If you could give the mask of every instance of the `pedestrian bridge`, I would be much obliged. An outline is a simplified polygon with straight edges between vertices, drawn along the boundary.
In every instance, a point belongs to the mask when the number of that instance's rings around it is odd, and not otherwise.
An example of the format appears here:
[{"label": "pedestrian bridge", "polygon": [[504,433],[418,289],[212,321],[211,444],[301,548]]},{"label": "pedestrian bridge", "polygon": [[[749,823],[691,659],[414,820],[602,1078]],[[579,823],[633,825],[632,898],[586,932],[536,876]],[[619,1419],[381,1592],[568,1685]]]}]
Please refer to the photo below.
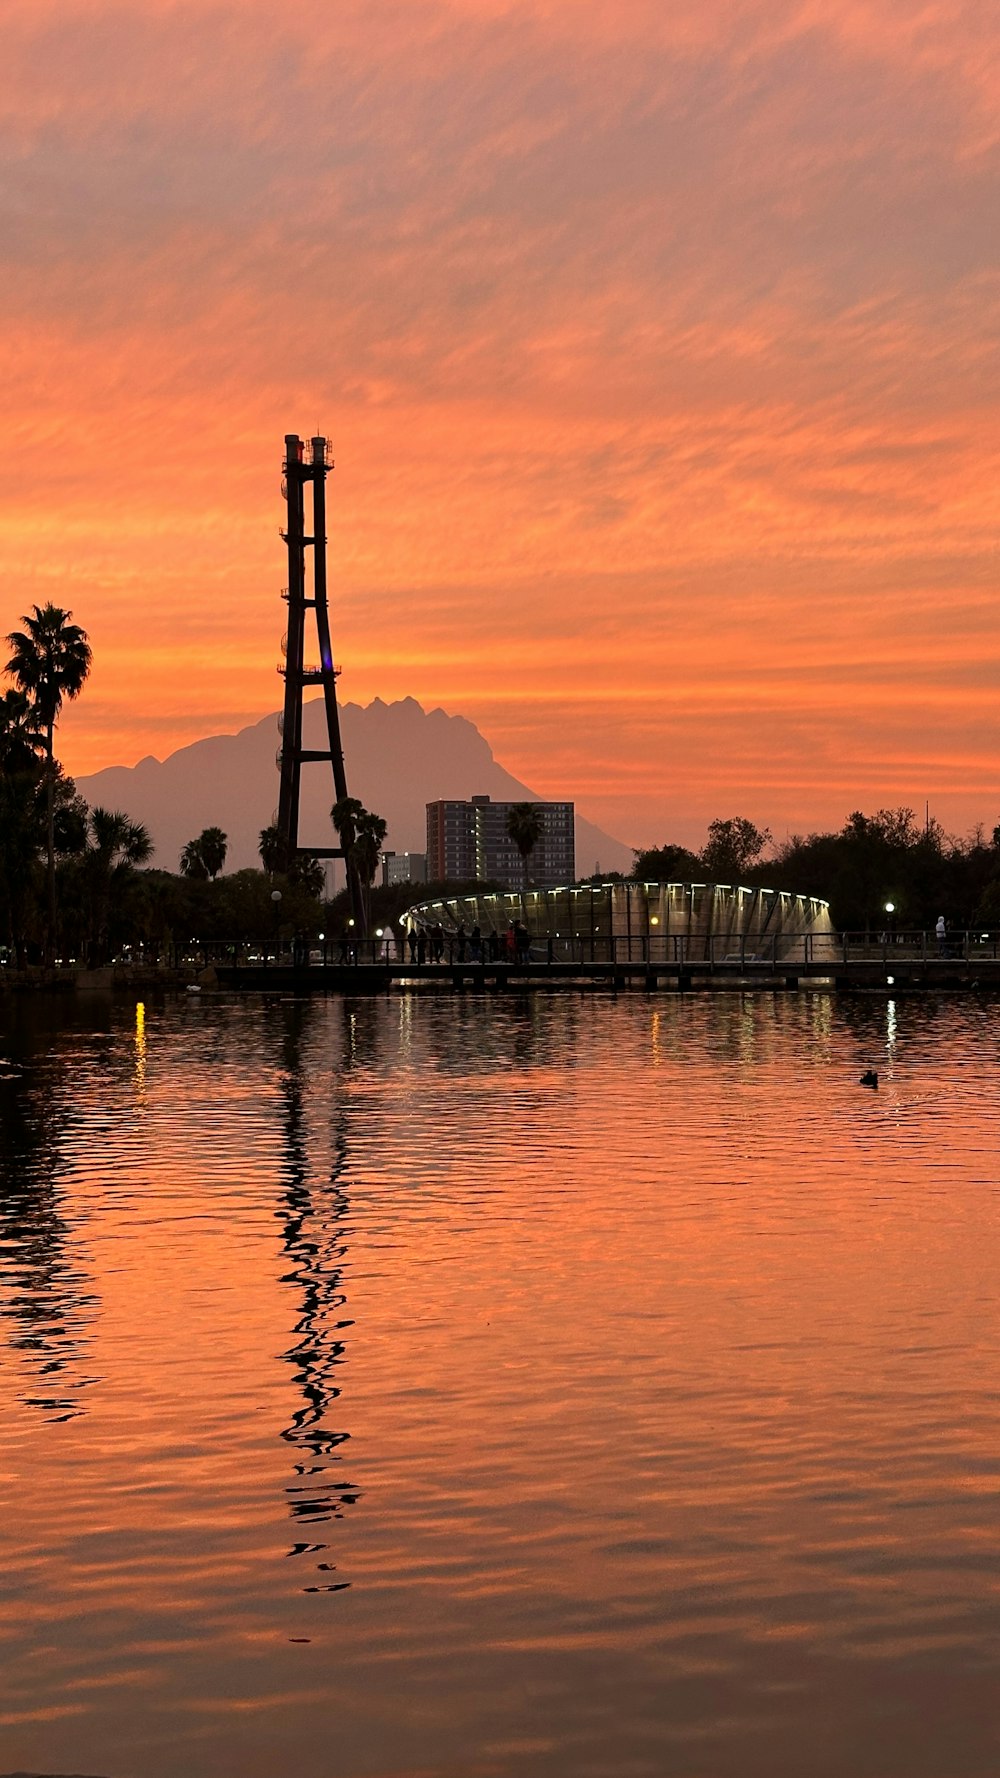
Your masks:
[{"label": "pedestrian bridge", "polygon": [[890,991],[1000,986],[1000,930],[971,930],[950,934],[942,944],[931,930],[887,934],[795,932],[786,930],[762,946],[759,936],[677,934],[664,937],[609,935],[568,939],[536,934],[521,959],[506,954],[470,956],[467,942],[450,936],[441,961],[419,963],[395,954],[387,957],[383,938],[315,946],[208,944],[182,961],[214,970],[220,984],[240,988],[376,993],[408,988],[495,991],[534,989],[672,990],[825,987]]}]

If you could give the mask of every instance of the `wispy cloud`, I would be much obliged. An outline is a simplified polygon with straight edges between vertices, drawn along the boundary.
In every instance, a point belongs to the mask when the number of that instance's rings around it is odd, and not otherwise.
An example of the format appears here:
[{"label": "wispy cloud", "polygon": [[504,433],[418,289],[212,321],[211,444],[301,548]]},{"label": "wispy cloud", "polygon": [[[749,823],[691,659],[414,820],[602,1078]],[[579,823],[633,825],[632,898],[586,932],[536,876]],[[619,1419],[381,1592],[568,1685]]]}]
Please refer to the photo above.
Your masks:
[{"label": "wispy cloud", "polygon": [[960,820],[1000,792],[985,692],[1000,646],[992,599],[1000,558],[996,219],[1000,30],[979,5],[921,0],[739,0],[353,3],[277,16],[261,3],[127,6],[97,0],[19,1],[7,22],[0,186],[6,271],[0,285],[6,418],[0,445],[0,564],[10,613],[58,593],[90,627],[98,654],[93,686],[67,721],[63,748],[80,770],[178,742],[274,704],[280,580],[278,460],[285,430],[329,428],[338,458],[331,513],[338,642],[349,696],[412,694],[466,711],[521,776],[602,797],[601,816],[645,840],[746,797],[761,817],[813,807],[818,822],[884,772],[882,799],[928,783]]}]

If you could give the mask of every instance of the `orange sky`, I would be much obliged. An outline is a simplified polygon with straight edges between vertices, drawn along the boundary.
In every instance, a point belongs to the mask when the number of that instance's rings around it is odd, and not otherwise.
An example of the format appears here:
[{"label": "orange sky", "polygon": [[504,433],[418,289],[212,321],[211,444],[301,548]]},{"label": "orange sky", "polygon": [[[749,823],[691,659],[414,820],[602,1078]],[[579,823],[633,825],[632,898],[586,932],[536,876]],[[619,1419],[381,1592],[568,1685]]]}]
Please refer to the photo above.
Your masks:
[{"label": "orange sky", "polygon": [[742,812],[783,831],[840,822],[849,809],[925,799],[950,829],[998,820],[998,129],[1000,23],[971,0],[615,0],[342,0],[334,7],[14,0],[5,25],[3,383],[0,567],[5,631],[34,600],[68,603],[96,649],[92,683],[63,719],[61,754],[79,774],[250,722],[279,706],[280,456],[286,430],[329,432],[338,462],[330,492],[335,638],[345,700],[414,696],[477,721],[503,763],[543,794],[566,795],[625,841],[697,840],[712,816]]}]

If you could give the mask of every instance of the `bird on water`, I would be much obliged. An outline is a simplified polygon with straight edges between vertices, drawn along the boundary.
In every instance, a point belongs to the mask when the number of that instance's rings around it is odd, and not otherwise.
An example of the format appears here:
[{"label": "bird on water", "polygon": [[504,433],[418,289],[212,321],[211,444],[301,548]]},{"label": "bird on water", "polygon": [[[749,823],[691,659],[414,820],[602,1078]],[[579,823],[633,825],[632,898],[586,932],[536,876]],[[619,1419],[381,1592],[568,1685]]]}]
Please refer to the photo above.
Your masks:
[{"label": "bird on water", "polygon": [[878,1073],[872,1069],[868,1069],[860,1078],[859,1084],[868,1087],[877,1088],[879,1083]]}]

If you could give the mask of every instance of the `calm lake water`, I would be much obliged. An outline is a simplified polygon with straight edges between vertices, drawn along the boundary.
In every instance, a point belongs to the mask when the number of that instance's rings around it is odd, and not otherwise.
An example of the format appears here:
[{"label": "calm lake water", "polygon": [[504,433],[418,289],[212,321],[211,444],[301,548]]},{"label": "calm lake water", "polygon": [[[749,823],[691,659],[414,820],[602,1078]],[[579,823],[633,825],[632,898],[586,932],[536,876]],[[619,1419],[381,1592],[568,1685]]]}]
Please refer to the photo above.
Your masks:
[{"label": "calm lake water", "polygon": [[[1000,1204],[999,1009],[993,1001],[760,996],[320,999],[201,999],[8,1007],[2,1031],[0,1245],[0,1769],[160,1778],[993,1778],[1000,1769]],[[870,1065],[882,1075],[877,1094],[857,1084]]]}]

